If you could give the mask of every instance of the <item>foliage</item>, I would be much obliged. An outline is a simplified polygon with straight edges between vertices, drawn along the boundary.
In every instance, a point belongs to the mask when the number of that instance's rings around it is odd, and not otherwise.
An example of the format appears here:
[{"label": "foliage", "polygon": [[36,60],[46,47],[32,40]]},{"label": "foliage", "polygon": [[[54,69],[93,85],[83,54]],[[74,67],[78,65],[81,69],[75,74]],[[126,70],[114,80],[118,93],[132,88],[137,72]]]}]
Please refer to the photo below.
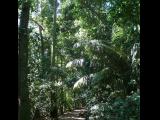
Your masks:
[{"label": "foliage", "polygon": [[[140,23],[139,19],[140,13],[139,9],[140,5],[139,0],[130,1],[128,0],[95,0],[91,1],[85,0],[62,0],[57,2],[58,9],[56,13],[57,17],[56,22],[53,21],[54,5],[52,0],[35,0],[37,1],[32,1],[30,18],[29,23],[29,36],[30,34],[28,50],[28,71],[29,87],[32,116],[33,117],[37,108],[39,109],[41,114],[43,114],[45,119],[50,119],[53,106],[58,111],[58,115],[60,115],[67,111],[68,111],[80,106],[79,103],[82,103],[84,107],[88,110],[88,119],[101,120],[139,120],[140,92],[139,94],[140,84]],[[19,5],[18,10],[21,11],[22,0],[18,0]],[[53,66],[53,57],[55,61]],[[43,29],[39,29],[41,25]]]},{"label": "foliage", "polygon": [[89,120],[99,120],[97,119],[106,120],[106,119],[113,120],[135,120],[140,119],[139,110],[140,110],[139,105],[140,107],[140,97],[139,93],[136,92],[132,94],[133,95],[128,96],[124,99],[119,97],[114,100],[105,102],[106,103],[101,102],[103,103],[95,104],[90,106],[90,115]]}]

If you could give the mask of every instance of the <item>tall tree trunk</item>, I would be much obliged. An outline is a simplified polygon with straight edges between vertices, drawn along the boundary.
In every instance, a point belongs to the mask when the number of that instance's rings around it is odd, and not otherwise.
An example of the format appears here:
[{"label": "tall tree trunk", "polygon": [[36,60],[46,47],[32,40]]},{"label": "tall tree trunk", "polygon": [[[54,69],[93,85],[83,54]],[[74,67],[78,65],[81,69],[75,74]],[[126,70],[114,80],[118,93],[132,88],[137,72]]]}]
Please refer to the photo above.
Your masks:
[{"label": "tall tree trunk", "polygon": [[54,15],[53,20],[53,51],[52,56],[53,54],[52,59],[52,66],[55,66],[55,56],[56,50],[55,52],[56,40],[57,36],[56,35],[56,26],[57,12],[56,14],[57,8],[57,0],[54,0],[54,10],[53,17]]},{"label": "tall tree trunk", "polygon": [[44,42],[42,32],[40,29],[40,33],[41,45],[41,58],[42,56],[41,61],[42,67],[41,78],[44,79],[45,78],[44,74],[45,76],[45,61],[44,50],[45,52],[44,46]]},{"label": "tall tree trunk", "polygon": [[[56,14],[57,8],[57,0],[54,0],[54,4],[53,15],[53,44],[52,42],[53,46],[52,45],[53,48],[51,62],[51,67],[55,67],[55,58],[56,50],[55,52],[56,42],[56,26],[57,12]],[[54,88],[54,84],[53,86],[52,84],[51,89],[55,91],[52,92],[51,90],[51,119],[53,120],[53,118],[56,120],[58,119],[58,111],[57,107],[58,109],[57,104],[57,99],[56,94],[57,94],[55,89]],[[51,81],[54,82],[55,81],[56,77],[54,74],[52,79],[51,77]],[[52,81],[53,79],[54,81]]]},{"label": "tall tree trunk", "polygon": [[19,34],[19,47],[18,64],[18,96],[20,100],[19,111],[19,117],[18,115],[19,120],[31,120],[31,113],[30,109],[29,94],[28,81],[27,77],[28,67],[28,44],[29,40],[28,31],[29,13],[30,9],[30,1],[28,0],[29,1],[24,1],[22,5],[22,9],[20,21]]},{"label": "tall tree trunk", "polygon": [[[45,53],[44,43],[42,31],[44,30],[42,26],[43,25],[41,25],[36,21],[32,19],[31,19],[36,25],[37,23],[37,25],[39,29],[40,38],[41,44],[41,71],[40,78],[44,79],[45,69],[45,60],[44,51]],[[42,21],[42,23],[43,23],[43,22]]]}]

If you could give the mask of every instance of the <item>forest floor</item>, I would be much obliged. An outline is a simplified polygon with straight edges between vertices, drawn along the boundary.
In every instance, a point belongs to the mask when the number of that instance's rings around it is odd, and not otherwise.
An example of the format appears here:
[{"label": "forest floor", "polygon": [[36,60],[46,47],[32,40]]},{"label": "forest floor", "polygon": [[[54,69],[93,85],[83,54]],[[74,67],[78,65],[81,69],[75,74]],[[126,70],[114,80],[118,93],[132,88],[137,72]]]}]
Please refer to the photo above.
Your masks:
[{"label": "forest floor", "polygon": [[71,112],[63,113],[65,114],[61,116],[60,115],[59,120],[85,120],[85,115],[86,111],[83,107],[82,109],[76,109]]}]

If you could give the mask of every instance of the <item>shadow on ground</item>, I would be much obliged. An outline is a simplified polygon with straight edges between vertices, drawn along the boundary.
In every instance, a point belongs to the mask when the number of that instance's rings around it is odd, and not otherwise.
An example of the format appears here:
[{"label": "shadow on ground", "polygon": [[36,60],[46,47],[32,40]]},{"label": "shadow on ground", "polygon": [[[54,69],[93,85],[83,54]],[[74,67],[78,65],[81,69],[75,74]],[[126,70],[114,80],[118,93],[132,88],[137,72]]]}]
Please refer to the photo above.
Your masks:
[{"label": "shadow on ground", "polygon": [[65,114],[61,116],[60,115],[59,120],[85,120],[85,116],[86,110],[84,109],[77,109],[71,112],[63,113]]}]

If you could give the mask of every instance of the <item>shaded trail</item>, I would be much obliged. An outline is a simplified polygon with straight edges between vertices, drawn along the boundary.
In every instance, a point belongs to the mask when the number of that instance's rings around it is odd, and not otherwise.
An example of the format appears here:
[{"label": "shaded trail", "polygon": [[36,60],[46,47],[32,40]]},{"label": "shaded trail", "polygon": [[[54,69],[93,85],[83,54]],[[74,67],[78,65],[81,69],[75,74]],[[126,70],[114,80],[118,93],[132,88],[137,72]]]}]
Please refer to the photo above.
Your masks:
[{"label": "shaded trail", "polygon": [[75,109],[75,110],[71,112],[63,113],[65,114],[59,117],[59,120],[85,120],[85,116],[86,110],[84,109]]}]

